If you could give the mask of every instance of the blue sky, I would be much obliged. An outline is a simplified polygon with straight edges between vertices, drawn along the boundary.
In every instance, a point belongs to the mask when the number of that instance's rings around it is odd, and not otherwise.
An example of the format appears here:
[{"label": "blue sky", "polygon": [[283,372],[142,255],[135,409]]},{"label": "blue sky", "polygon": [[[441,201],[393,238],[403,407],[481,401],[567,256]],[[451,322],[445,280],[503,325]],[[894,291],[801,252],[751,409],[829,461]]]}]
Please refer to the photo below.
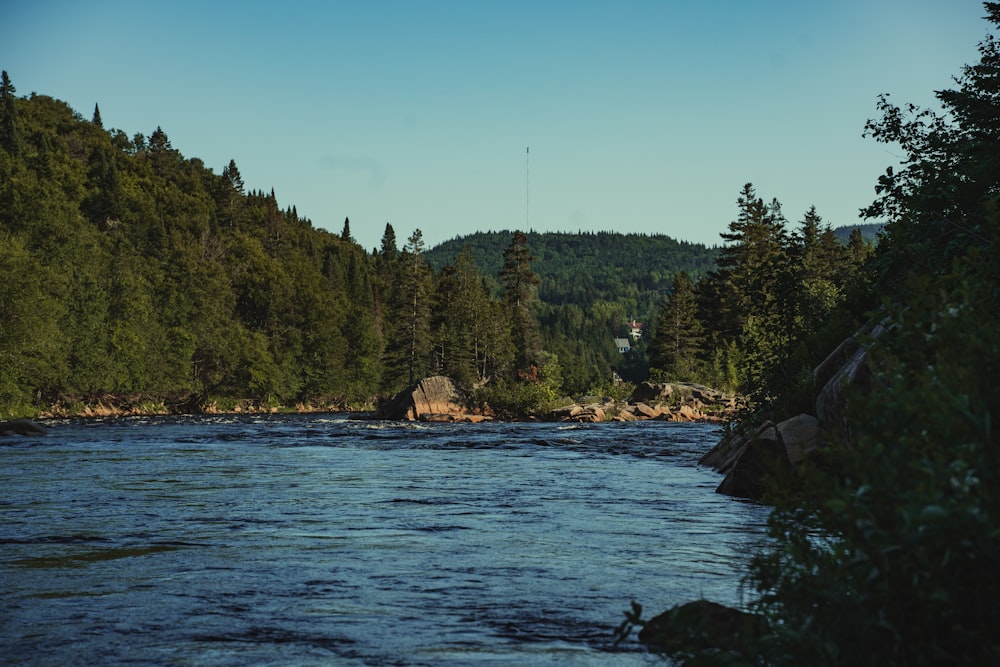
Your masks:
[{"label": "blue sky", "polygon": [[88,119],[99,103],[104,126],[148,135],[159,125],[185,157],[199,157],[217,173],[234,158],[249,189],[274,190],[282,207],[294,206],[316,225],[339,233],[347,216],[356,239],[369,250],[377,246],[388,221],[402,242],[418,227],[430,245],[473,231],[512,229],[660,233],[714,246],[736,213],[735,201],[744,183],[751,181],[764,199],[778,198],[793,225],[811,205],[833,226],[858,223],[857,210],[871,202],[876,179],[899,153],[861,135],[881,92],[898,103],[934,104],[932,91],[948,87],[963,65],[977,60],[977,44],[988,32],[979,0],[698,1],[480,1],[157,2],[20,0],[4,10],[0,60],[21,96],[36,92],[65,100]]}]

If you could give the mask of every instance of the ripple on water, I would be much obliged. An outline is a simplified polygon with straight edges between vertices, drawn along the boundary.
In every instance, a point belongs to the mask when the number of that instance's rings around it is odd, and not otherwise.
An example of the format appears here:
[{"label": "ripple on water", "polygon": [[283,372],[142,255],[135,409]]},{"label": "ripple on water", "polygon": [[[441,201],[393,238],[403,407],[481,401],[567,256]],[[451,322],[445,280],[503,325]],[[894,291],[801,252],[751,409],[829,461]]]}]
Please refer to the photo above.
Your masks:
[{"label": "ripple on water", "polygon": [[352,420],[335,416],[248,416],[55,422],[43,445],[0,450],[0,601],[6,612],[0,627],[0,653],[24,664],[142,663],[416,665],[540,664],[615,665],[661,664],[632,643],[611,657],[611,632],[632,598],[653,610],[702,596],[730,603],[739,602],[739,581],[747,556],[764,534],[765,508],[715,495],[716,475],[694,464],[719,431],[713,427],[662,423],[577,425],[539,424],[405,424]]}]

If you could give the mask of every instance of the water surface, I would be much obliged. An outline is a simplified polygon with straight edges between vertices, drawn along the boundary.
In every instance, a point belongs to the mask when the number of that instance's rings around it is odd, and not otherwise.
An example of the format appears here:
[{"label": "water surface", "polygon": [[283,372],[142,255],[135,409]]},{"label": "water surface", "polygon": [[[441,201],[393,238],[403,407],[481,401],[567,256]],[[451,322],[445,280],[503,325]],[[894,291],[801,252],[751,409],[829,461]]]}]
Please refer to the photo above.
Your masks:
[{"label": "water surface", "polygon": [[719,437],[713,425],[654,422],[592,424],[411,424],[364,421],[336,414],[250,417],[162,418],[54,422],[47,437],[6,439],[0,445],[0,654],[5,664],[42,665],[481,665],[663,665],[633,641],[614,651],[611,633],[634,598],[652,613],[699,596],[736,605],[746,560],[763,537],[767,508],[714,494],[719,477],[695,462]]}]

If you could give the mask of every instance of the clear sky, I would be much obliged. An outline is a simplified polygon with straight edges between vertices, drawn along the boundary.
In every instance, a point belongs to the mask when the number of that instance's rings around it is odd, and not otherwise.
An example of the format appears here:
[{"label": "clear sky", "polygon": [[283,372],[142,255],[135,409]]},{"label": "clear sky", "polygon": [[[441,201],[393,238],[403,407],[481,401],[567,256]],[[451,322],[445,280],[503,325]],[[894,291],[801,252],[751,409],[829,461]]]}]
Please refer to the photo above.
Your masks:
[{"label": "clear sky", "polygon": [[217,173],[233,158],[249,188],[275,191],[279,204],[338,234],[348,216],[354,237],[369,250],[377,246],[388,221],[401,243],[418,227],[429,246],[469,232],[508,229],[659,233],[714,246],[736,214],[736,198],[744,183],[752,182],[764,199],[778,198],[789,221],[796,224],[811,204],[833,227],[857,223],[857,210],[871,202],[877,177],[899,154],[862,136],[865,120],[876,116],[877,96],[886,91],[896,103],[934,104],[933,91],[949,87],[964,64],[974,62],[988,26],[979,0],[742,0],[570,1],[400,0],[285,2],[172,2],[13,0],[0,11],[0,68],[7,70],[20,96],[36,92],[65,100],[88,120],[98,103],[105,127],[148,136],[159,125],[186,158],[199,157]]}]

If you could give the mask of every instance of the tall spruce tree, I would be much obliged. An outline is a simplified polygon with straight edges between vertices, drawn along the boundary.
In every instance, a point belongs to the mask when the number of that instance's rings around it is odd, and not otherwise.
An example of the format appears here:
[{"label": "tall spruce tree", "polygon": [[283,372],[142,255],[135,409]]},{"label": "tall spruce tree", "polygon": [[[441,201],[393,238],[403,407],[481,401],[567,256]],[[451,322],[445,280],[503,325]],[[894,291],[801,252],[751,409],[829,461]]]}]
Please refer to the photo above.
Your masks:
[{"label": "tall spruce tree", "polygon": [[708,275],[701,292],[707,303],[703,310],[707,317],[706,326],[717,332],[713,344],[716,350],[739,348],[741,370],[745,375],[740,381],[744,389],[760,387],[787,347],[794,320],[792,263],[789,256],[789,238],[780,204],[775,198],[769,205],[757,196],[752,184],[746,183],[738,199],[738,217],[729,224],[729,231],[721,235],[726,244],[721,248],[717,261],[717,268]]},{"label": "tall spruce tree", "polygon": [[398,249],[395,231],[390,223],[386,223],[385,229],[381,240],[380,251],[380,257],[385,261],[390,261],[395,260],[398,254]]},{"label": "tall spruce tree", "polygon": [[390,391],[398,390],[407,384],[412,384],[429,372],[432,343],[430,332],[432,297],[432,272],[424,256],[425,247],[421,230],[415,229],[408,240],[399,259],[399,271],[397,284],[393,285],[390,311],[384,322],[387,337],[384,388]]},{"label": "tall spruce tree", "polygon": [[452,263],[442,268],[437,285],[437,301],[434,320],[434,346],[435,370],[452,378],[465,386],[472,386],[485,379],[480,374],[480,357],[486,353],[482,322],[489,317],[489,296],[483,285],[483,278],[466,246]]},{"label": "tall spruce tree", "polygon": [[517,352],[516,363],[519,369],[526,369],[530,366],[539,364],[541,345],[537,320],[533,309],[537,296],[536,289],[540,282],[539,278],[530,266],[533,259],[527,244],[527,237],[522,231],[515,231],[510,244],[503,252],[504,263],[500,274],[504,287],[504,300],[509,312],[514,342]]},{"label": "tall spruce tree", "polygon": [[14,157],[20,154],[20,131],[17,112],[16,100],[14,94],[16,90],[9,77],[7,71],[3,70],[0,76],[0,147]]},{"label": "tall spruce tree", "polygon": [[682,271],[674,274],[672,290],[665,301],[650,343],[650,375],[655,379],[663,381],[693,381],[699,378],[700,357],[703,352],[703,328],[697,316],[697,305],[695,289],[687,273]]}]

